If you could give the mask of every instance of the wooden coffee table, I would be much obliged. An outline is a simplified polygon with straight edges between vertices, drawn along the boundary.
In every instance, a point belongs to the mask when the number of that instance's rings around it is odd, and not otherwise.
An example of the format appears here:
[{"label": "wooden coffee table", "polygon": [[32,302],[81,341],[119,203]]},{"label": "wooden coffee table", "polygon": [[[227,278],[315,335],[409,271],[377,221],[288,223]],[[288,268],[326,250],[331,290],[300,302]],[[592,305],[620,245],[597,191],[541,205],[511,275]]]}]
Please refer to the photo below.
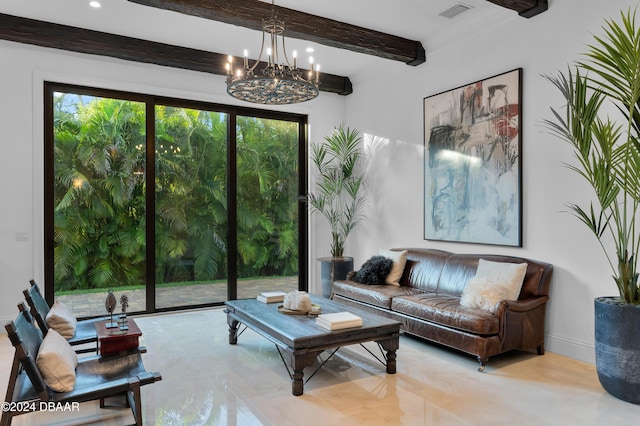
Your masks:
[{"label": "wooden coffee table", "polygon": [[286,315],[277,311],[280,303],[266,304],[253,299],[227,301],[225,310],[229,327],[229,344],[236,344],[238,337],[238,325],[241,323],[271,341],[284,352],[283,359],[292,369],[292,392],[294,396],[303,395],[303,369],[312,365],[319,354],[328,349],[366,342],[377,342],[386,352],[385,360],[387,373],[396,374],[396,351],[399,347],[400,322],[393,320],[323,298],[311,295],[312,303],[319,305],[323,314],[348,311],[360,316],[364,321],[361,327],[332,331],[327,330],[317,325],[314,317],[303,315]]}]

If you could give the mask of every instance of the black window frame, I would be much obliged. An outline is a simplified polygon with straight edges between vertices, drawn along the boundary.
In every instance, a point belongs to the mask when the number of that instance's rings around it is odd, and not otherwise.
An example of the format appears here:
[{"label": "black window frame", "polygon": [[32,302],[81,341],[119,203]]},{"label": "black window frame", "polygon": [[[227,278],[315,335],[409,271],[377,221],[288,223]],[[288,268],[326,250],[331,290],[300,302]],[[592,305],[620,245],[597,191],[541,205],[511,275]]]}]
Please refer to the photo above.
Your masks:
[{"label": "black window frame", "polygon": [[[146,103],[146,164],[154,164],[155,148],[155,109],[156,105],[213,111],[227,114],[227,168],[226,175],[228,190],[227,194],[228,250],[227,262],[228,266],[227,300],[237,300],[237,184],[236,161],[236,116],[244,116],[293,122],[298,123],[298,290],[308,291],[308,218],[305,200],[308,182],[307,172],[308,166],[308,115],[229,105],[171,97],[45,81],[44,86],[44,242],[44,283],[53,283],[54,271],[54,241],[53,237],[54,215],[54,183],[52,178],[54,165],[54,132],[53,101],[55,92],[61,92],[100,97],[112,98]],[[142,313],[152,313],[223,305],[225,302],[217,302],[157,309],[155,303],[155,167],[146,167],[146,232],[147,236],[146,253],[146,309]],[[51,305],[55,298],[55,290],[53,285],[44,285],[45,298]]]}]

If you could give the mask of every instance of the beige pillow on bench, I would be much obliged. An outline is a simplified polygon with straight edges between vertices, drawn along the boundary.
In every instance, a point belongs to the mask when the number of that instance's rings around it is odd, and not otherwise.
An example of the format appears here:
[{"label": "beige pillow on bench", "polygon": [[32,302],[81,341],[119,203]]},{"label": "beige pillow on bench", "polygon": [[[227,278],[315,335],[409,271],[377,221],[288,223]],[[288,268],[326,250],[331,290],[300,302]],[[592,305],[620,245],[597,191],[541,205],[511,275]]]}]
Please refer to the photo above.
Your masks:
[{"label": "beige pillow on bench", "polygon": [[57,331],[60,335],[66,339],[72,338],[75,334],[77,323],[75,316],[72,313],[62,302],[56,301],[47,314],[45,319],[48,327]]},{"label": "beige pillow on bench", "polygon": [[503,300],[517,300],[519,296],[528,265],[525,263],[516,264],[503,262],[491,262],[480,258],[475,276],[469,281],[462,294],[460,304],[464,306],[483,309],[495,312],[497,303]]},{"label": "beige pillow on bench", "polygon": [[73,390],[76,380],[76,369],[78,362],[77,354],[65,339],[52,328],[48,332],[40,346],[36,360],[36,364],[44,380],[48,387],[57,392],[67,392]]}]

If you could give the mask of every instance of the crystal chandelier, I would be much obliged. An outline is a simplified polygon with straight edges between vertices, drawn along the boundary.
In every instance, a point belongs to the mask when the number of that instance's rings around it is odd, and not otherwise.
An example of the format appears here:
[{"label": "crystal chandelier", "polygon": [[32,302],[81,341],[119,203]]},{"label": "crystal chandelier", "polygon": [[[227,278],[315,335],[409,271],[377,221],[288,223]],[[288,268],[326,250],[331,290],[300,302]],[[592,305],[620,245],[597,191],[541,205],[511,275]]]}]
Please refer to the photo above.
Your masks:
[{"label": "crystal chandelier", "polygon": [[[274,0],[272,0],[271,18],[262,20],[262,44],[259,56],[255,63],[250,67],[248,61],[248,51],[244,51],[243,65],[234,69],[233,56],[229,55],[229,61],[226,65],[227,71],[227,93],[238,99],[254,103],[276,105],[300,103],[313,99],[319,95],[319,65],[314,68],[313,57],[309,58],[310,66],[310,71],[306,71],[297,67],[297,52],[293,51],[293,64],[290,63],[286,52],[284,34],[285,26],[283,20],[279,20],[276,14]],[[267,59],[266,66],[257,70],[266,49]],[[280,53],[284,57],[284,61],[280,62]],[[269,47],[265,48],[265,42],[269,42]]]}]

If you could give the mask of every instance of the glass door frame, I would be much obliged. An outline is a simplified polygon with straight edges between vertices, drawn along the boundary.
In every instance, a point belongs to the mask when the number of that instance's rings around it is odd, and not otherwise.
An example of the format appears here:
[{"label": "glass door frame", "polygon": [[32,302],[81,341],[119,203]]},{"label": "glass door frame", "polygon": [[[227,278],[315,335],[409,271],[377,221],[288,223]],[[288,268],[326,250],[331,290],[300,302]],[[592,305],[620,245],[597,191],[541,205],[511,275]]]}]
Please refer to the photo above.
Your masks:
[{"label": "glass door frame", "polygon": [[[56,91],[90,96],[107,97],[145,103],[146,115],[146,146],[145,161],[147,165],[155,165],[155,106],[159,105],[219,112],[227,114],[227,218],[228,228],[227,251],[227,300],[237,300],[237,268],[238,256],[237,233],[237,219],[236,116],[244,116],[293,122],[298,123],[298,290],[308,291],[308,212],[305,200],[308,182],[307,172],[308,166],[308,115],[289,113],[211,103],[207,102],[165,97],[44,81],[44,239],[43,243],[44,261],[43,265],[45,284],[54,283],[54,241],[53,237],[54,221],[54,138],[53,95]],[[148,167],[146,169],[146,266],[146,308],[142,313],[173,311],[198,307],[219,306],[225,302],[218,302],[156,309],[155,248],[155,167]],[[51,305],[55,298],[55,290],[53,285],[44,285],[45,298]]]}]

